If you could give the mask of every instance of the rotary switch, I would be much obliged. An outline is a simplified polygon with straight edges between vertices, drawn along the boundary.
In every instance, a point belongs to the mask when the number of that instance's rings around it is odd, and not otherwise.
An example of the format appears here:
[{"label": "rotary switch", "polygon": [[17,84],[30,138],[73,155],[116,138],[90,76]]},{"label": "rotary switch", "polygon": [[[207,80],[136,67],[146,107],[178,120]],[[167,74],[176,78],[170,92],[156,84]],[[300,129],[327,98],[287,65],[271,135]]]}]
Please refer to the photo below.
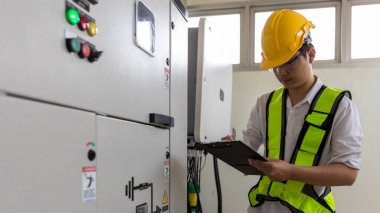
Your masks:
[{"label": "rotary switch", "polygon": [[90,62],[94,62],[98,60],[101,56],[103,52],[104,51],[98,51],[94,48],[91,48],[90,57],[89,55],[88,59]]},{"label": "rotary switch", "polygon": [[91,161],[95,160],[96,156],[96,152],[94,150],[90,149],[87,154],[88,159]]}]

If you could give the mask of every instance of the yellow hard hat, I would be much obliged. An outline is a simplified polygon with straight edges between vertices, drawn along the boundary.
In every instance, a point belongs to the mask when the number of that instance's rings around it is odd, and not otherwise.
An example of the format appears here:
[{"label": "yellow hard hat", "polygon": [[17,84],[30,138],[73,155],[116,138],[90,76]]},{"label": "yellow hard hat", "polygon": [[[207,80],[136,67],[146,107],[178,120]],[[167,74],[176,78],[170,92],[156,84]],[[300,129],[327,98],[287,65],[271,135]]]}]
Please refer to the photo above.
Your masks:
[{"label": "yellow hard hat", "polygon": [[290,60],[293,55],[300,49],[304,42],[304,40],[307,36],[310,29],[315,27],[313,23],[307,20],[304,16],[292,10],[287,9],[284,9],[273,12],[268,19],[263,29],[262,34],[261,40],[262,50],[262,61],[260,65],[260,69],[267,69],[277,67],[285,63]]}]

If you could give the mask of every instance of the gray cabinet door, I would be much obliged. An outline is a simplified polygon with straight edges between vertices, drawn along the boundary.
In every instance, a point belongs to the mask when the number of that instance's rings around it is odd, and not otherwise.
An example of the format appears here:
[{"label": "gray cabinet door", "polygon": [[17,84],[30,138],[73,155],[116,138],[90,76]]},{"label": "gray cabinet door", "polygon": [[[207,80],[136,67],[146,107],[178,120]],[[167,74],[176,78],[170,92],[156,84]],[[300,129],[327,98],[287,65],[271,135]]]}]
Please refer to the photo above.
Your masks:
[{"label": "gray cabinet door", "polygon": [[96,151],[95,130],[95,115],[90,113],[13,98],[0,96],[0,212],[9,213],[34,212],[43,213],[66,213],[70,212],[91,213],[96,212],[96,188],[93,184],[91,197],[84,198],[86,188],[83,168],[96,168],[96,160],[92,161],[88,160],[87,154],[90,149]]},{"label": "gray cabinet door", "polygon": [[151,212],[160,209],[169,209],[169,188],[170,166],[167,156],[169,137],[169,130],[136,123],[107,118],[99,116],[97,120],[98,162],[97,190],[98,192],[98,213],[115,213],[136,212],[136,206],[145,206]]}]

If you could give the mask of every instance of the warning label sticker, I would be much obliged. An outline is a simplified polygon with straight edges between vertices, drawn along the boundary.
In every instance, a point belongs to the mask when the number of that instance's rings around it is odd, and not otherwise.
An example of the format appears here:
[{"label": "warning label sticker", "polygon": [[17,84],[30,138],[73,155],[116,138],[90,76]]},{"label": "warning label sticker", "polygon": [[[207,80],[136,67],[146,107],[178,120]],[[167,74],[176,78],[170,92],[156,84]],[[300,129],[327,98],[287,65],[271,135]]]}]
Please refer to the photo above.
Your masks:
[{"label": "warning label sticker", "polygon": [[168,198],[166,190],[165,189],[164,194],[162,200],[162,204],[164,204],[168,203]]},{"label": "warning label sticker", "polygon": [[82,202],[84,203],[88,203],[96,201],[96,166],[84,166],[86,167],[82,167]]}]

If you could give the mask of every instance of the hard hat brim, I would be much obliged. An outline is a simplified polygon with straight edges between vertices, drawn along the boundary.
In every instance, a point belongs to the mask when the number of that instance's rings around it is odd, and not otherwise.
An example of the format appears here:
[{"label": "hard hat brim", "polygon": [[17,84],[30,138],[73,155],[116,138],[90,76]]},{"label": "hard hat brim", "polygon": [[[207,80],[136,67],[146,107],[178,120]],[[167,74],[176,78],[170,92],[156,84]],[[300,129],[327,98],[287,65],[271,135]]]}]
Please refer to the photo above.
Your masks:
[{"label": "hard hat brim", "polygon": [[280,66],[290,60],[292,56],[293,55],[298,51],[298,50],[294,52],[294,54],[290,55],[286,55],[282,57],[278,58],[275,60],[267,60],[263,58],[260,64],[260,69],[263,70],[267,70],[276,67]]}]

